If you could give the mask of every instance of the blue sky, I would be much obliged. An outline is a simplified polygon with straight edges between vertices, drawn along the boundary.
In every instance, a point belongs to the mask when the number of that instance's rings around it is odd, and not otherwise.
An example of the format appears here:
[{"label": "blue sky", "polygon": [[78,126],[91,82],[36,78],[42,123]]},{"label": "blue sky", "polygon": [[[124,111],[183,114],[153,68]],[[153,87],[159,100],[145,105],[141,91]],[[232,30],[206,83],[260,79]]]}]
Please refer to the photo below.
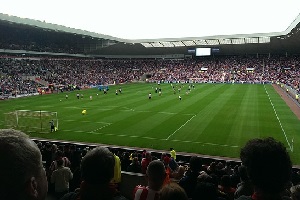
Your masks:
[{"label": "blue sky", "polygon": [[0,0],[0,13],[2,13],[25,18],[36,19],[50,23],[52,23],[108,35],[125,39],[148,39],[171,38],[196,37],[219,35],[244,34],[278,32],[284,31],[300,13],[300,0],[287,0],[283,1],[269,0],[254,0],[250,1],[236,0],[216,0],[212,1],[192,0],[153,0],[149,1],[139,0],[83,0],[85,1],[74,0]]}]

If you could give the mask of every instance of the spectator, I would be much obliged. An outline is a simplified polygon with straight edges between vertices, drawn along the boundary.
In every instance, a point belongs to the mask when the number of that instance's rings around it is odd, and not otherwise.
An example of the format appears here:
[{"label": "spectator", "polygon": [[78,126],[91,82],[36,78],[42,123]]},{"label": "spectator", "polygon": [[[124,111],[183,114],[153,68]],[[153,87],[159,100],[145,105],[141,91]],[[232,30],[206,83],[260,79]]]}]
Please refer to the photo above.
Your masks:
[{"label": "spectator", "polygon": [[246,167],[242,165],[238,167],[238,171],[240,178],[240,182],[237,186],[236,193],[235,191],[234,198],[236,199],[242,195],[249,196],[254,193],[253,192],[254,190],[252,182],[250,181],[247,173],[246,168]]},{"label": "spectator", "polygon": [[291,195],[291,199],[294,200],[300,200],[300,185],[294,185],[296,186],[292,186],[290,189]]},{"label": "spectator", "polygon": [[171,183],[166,185],[161,189],[160,194],[160,200],[188,200],[187,194],[186,193],[182,187],[181,187],[176,183]]},{"label": "spectator", "polygon": [[176,162],[176,150],[175,152],[174,148],[170,148],[170,152],[171,158],[173,158]]},{"label": "spectator", "polygon": [[83,158],[81,164],[81,172],[82,180],[79,191],[66,194],[61,200],[76,200],[74,199],[87,200],[99,199],[106,200],[113,199],[115,192],[110,186],[110,182],[114,175],[114,171],[115,159],[113,153],[106,148],[102,147],[97,147],[88,152]]},{"label": "spectator", "polygon": [[221,200],[225,199],[227,200],[229,199],[226,193],[225,193],[218,189],[219,185],[218,184],[219,181],[217,176],[214,174],[208,175],[205,171],[201,171],[200,174],[197,179],[199,181],[198,182],[194,191],[192,199],[201,199],[214,200],[216,199]]},{"label": "spectator", "polygon": [[45,171],[43,167],[41,153],[36,144],[25,134],[19,131],[14,130],[10,129],[0,129],[0,156],[1,160],[0,171],[0,175],[1,179],[0,184],[0,200],[45,200],[47,195],[48,188],[48,184]]},{"label": "spectator", "polygon": [[133,197],[134,200],[158,200],[159,198],[159,192],[163,185],[166,174],[164,165],[161,161],[157,160],[153,160],[155,161],[150,162],[146,172],[146,177],[148,182],[148,186],[142,186],[140,185],[136,186],[133,192],[134,196]]},{"label": "spectator", "polygon": [[231,185],[230,176],[228,175],[224,175],[221,177],[221,181],[219,186],[219,190],[222,192],[226,194],[227,199],[232,200],[234,199],[234,194],[236,190],[235,188],[231,187]]},{"label": "spectator", "polygon": [[254,193],[250,196],[242,196],[238,198],[238,200],[255,199],[269,200],[284,199],[284,197],[280,194],[285,191],[285,186],[289,183],[291,176],[292,166],[290,158],[288,153],[286,149],[282,143],[277,141],[273,138],[270,137],[265,139],[253,139],[247,142],[245,146],[241,150],[240,157],[243,164],[246,168],[250,179],[254,186]]},{"label": "spectator", "polygon": [[58,168],[54,171],[53,172],[51,178],[51,183],[54,183],[55,187],[55,192],[57,199],[61,198],[63,195],[69,192],[69,181],[73,178],[73,174],[70,169],[69,167],[64,167],[64,162],[61,158],[60,160],[57,160],[57,166]]},{"label": "spectator", "polygon": [[179,165],[178,164],[174,159],[175,158],[170,157],[170,161],[169,165],[172,170],[174,171],[178,170]]},{"label": "spectator", "polygon": [[134,157],[132,160],[132,163],[128,166],[127,170],[128,172],[141,173],[141,165],[138,159],[138,157]]},{"label": "spectator", "polygon": [[111,181],[112,185],[114,185],[117,190],[119,189],[119,185],[121,181],[121,162],[119,156],[117,156],[114,152],[113,156],[114,155],[115,162],[114,169],[114,175]]},{"label": "spectator", "polygon": [[239,165],[236,165],[233,169],[233,174],[230,176],[231,178],[232,187],[237,187],[237,185],[241,182],[240,175],[238,169],[239,169]]},{"label": "spectator", "polygon": [[193,195],[192,200],[225,200],[224,198],[220,197],[219,192],[216,185],[209,181],[200,181],[202,182],[198,182],[196,186],[195,191]]},{"label": "spectator", "polygon": [[233,173],[233,169],[231,167],[231,162],[229,161],[227,161],[223,170],[224,170],[224,172],[228,175],[232,175]]},{"label": "spectator", "polygon": [[170,180],[173,176],[172,173],[173,173],[172,169],[169,167],[170,157],[168,155],[164,154],[162,154],[162,156],[161,160],[163,163],[165,167],[166,176],[164,181],[164,185],[166,185],[170,183],[172,181]]},{"label": "spectator", "polygon": [[54,158],[48,170],[47,177],[48,175],[49,187],[49,192],[51,193],[55,192],[55,187],[51,181],[52,173],[56,170],[58,169],[58,163],[57,165],[58,160],[63,160],[63,166],[68,167],[70,167],[71,164],[68,158],[66,157],[64,157],[64,155],[63,151],[59,150],[56,144],[53,144],[52,147],[52,155]]},{"label": "spectator", "polygon": [[202,169],[202,160],[201,158],[196,156],[192,156],[190,159],[189,163],[190,165],[189,169],[185,174],[185,175],[181,180],[180,178],[179,184],[185,191],[190,199],[191,197],[192,199],[192,195],[195,189],[197,183],[197,179],[199,175],[199,173]]},{"label": "spectator", "polygon": [[128,166],[131,164],[130,156],[129,151],[128,153],[127,151],[123,153],[121,159],[122,157],[121,162],[121,167],[122,171],[127,171]]},{"label": "spectator", "polygon": [[152,160],[152,157],[150,152],[146,152],[145,154],[145,158],[142,159],[141,164],[141,170],[143,174],[146,174],[146,171],[149,164]]},{"label": "spectator", "polygon": [[51,174],[54,170],[58,169],[57,161],[60,160],[64,161],[63,162],[63,166],[68,167],[72,166],[71,165],[71,164],[68,158],[64,156],[64,155],[63,151],[59,150],[57,150],[55,154],[55,158],[56,157],[54,161],[51,164],[50,168],[50,172]]}]

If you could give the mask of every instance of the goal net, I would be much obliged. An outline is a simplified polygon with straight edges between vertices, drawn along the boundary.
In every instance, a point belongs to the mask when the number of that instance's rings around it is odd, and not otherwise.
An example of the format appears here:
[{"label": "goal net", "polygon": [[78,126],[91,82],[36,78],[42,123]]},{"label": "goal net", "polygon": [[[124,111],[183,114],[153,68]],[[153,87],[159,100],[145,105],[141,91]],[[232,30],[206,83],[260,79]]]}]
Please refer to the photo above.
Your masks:
[{"label": "goal net", "polygon": [[11,128],[22,131],[27,132],[49,133],[50,131],[50,121],[53,120],[54,124],[58,130],[58,125],[57,112],[43,111],[21,110],[16,110],[16,111],[5,113],[5,127],[7,128]]}]

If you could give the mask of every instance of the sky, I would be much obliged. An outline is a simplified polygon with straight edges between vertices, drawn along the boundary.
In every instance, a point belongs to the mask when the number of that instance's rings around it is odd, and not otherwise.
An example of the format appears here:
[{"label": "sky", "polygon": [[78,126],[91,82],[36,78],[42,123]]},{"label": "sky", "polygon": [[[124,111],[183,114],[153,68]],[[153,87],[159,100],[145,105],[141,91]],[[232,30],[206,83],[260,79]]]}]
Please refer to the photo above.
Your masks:
[{"label": "sky", "polygon": [[216,0],[212,1],[208,0],[153,0],[149,1],[141,0],[51,0],[0,0],[0,13],[26,18],[41,20],[46,22],[89,31],[112,36],[124,39],[150,39],[198,37],[220,35],[245,34],[279,32],[285,31],[300,13],[300,0],[287,0],[283,1],[273,0]]}]

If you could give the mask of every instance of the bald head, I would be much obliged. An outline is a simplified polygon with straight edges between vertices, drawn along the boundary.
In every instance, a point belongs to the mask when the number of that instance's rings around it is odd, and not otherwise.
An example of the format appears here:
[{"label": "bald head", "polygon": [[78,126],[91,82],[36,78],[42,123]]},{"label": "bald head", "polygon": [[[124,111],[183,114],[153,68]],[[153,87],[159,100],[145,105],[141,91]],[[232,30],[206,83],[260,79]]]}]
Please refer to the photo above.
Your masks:
[{"label": "bald head", "polygon": [[44,170],[43,170],[41,154],[37,146],[27,135],[22,132],[16,130],[10,129],[0,129],[0,156],[1,160],[0,171],[0,175],[1,179],[0,184],[0,199],[11,199],[15,200],[22,199],[37,199],[41,200],[45,199],[47,192],[48,187],[46,178]]}]

